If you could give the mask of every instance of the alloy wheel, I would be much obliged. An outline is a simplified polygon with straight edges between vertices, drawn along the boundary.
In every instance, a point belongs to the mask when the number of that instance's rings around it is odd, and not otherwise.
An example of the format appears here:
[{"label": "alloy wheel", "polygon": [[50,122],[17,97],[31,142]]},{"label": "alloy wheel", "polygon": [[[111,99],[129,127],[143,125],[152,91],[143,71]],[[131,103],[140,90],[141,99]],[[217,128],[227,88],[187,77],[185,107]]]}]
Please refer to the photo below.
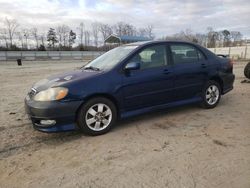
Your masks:
[{"label": "alloy wheel", "polygon": [[101,103],[99,103],[90,107],[86,113],[85,120],[87,125],[91,130],[96,131],[101,131],[108,127],[112,119],[112,112],[110,108],[110,107],[105,104]]},{"label": "alloy wheel", "polygon": [[209,105],[213,105],[218,101],[220,93],[219,95],[219,88],[215,85],[211,85],[207,88],[206,93],[206,100]]}]

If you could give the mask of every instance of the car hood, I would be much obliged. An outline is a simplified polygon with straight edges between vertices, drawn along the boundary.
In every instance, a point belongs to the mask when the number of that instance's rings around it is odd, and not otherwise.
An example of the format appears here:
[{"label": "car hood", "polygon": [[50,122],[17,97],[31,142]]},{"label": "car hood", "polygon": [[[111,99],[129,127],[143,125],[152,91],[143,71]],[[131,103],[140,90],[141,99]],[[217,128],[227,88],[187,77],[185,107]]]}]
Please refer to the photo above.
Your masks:
[{"label": "car hood", "polygon": [[39,81],[32,86],[36,91],[41,91],[52,87],[56,87],[61,86],[66,83],[78,80],[89,78],[101,73],[101,71],[85,70],[81,69],[77,69],[72,71],[71,71],[55,75],[49,77],[45,79]]}]

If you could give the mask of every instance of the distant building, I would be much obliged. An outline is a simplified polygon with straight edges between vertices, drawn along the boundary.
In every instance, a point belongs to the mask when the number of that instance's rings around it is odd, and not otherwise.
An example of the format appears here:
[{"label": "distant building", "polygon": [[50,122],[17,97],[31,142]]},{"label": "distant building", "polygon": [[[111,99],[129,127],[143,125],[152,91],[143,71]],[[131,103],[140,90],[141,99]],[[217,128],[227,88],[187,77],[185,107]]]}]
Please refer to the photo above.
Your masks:
[{"label": "distant building", "polygon": [[124,35],[120,36],[113,34],[111,35],[110,36],[106,38],[104,42],[107,43],[125,44],[130,43],[136,42],[147,41],[152,40],[146,37],[138,36],[130,36]]}]

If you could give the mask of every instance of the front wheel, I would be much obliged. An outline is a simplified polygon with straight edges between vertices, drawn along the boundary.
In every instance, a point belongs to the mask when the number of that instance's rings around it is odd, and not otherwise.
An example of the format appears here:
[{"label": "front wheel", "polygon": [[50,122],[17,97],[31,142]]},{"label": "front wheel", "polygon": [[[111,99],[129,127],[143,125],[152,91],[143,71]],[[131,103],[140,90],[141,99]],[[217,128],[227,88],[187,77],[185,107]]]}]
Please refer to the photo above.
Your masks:
[{"label": "front wheel", "polygon": [[82,106],[77,115],[77,124],[80,129],[85,133],[89,135],[99,135],[104,134],[110,130],[116,121],[117,117],[117,111],[115,105],[108,99],[100,97],[96,98],[94,98],[89,100],[87,103]]},{"label": "front wheel", "polygon": [[202,101],[201,106],[204,108],[212,108],[217,107],[215,106],[219,103],[221,96],[221,89],[219,84],[215,81],[208,81],[206,85],[203,90],[202,95]]}]

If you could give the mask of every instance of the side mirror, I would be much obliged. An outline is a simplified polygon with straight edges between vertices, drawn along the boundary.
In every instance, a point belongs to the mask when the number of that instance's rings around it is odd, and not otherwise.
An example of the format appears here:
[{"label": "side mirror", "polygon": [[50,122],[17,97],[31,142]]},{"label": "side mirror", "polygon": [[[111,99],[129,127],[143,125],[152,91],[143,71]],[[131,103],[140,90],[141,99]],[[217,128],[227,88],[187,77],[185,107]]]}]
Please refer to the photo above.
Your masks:
[{"label": "side mirror", "polygon": [[136,70],[140,69],[140,63],[138,62],[132,62],[128,63],[125,67],[125,70],[128,71],[132,70]]}]

